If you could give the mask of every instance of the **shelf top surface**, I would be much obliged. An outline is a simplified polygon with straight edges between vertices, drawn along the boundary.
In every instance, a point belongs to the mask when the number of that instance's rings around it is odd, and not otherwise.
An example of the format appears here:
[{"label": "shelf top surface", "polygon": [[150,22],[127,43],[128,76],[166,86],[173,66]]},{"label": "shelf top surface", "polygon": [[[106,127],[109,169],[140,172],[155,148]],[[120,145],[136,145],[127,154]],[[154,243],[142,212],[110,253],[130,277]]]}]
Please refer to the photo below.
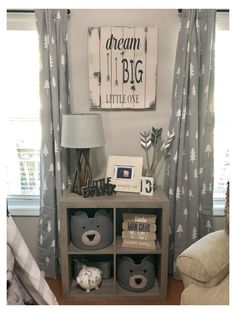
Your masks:
[{"label": "shelf top surface", "polygon": [[157,189],[154,193],[153,196],[149,196],[143,195],[137,193],[123,192],[118,192],[112,195],[98,196],[85,198],[82,196],[72,193],[67,189],[64,191],[63,196],[61,202],[64,203],[68,206],[78,204],[85,207],[93,205],[99,207],[99,206],[110,207],[117,207],[128,206],[130,203],[130,206],[145,207],[151,206],[152,207],[157,207],[164,204],[169,202],[168,198],[161,187],[157,187]]}]

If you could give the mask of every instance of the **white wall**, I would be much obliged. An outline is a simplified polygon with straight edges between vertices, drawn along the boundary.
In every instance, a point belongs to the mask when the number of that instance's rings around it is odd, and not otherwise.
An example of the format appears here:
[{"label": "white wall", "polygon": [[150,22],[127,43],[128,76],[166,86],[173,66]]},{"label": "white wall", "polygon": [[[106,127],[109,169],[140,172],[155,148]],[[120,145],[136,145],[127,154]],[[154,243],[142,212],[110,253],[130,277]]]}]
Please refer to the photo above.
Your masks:
[{"label": "white wall", "polygon": [[[92,151],[92,168],[94,176],[101,177],[106,175],[107,155],[144,156],[144,152],[141,148],[139,138],[139,132],[150,129],[153,126],[163,128],[163,136],[165,136],[168,128],[171,102],[172,85],[179,21],[177,10],[170,9],[136,10],[114,9],[108,10],[81,9],[77,10],[72,10],[69,25],[69,49],[70,71],[71,99],[72,104],[71,109],[72,113],[85,112],[89,112],[88,77],[88,26],[157,26],[158,30],[158,53],[157,86],[157,102],[156,111],[100,111],[102,116],[106,143],[104,148],[100,148]],[[162,185],[163,181],[163,172],[164,168],[162,164],[157,182]],[[95,167],[95,160],[99,163]]]}]

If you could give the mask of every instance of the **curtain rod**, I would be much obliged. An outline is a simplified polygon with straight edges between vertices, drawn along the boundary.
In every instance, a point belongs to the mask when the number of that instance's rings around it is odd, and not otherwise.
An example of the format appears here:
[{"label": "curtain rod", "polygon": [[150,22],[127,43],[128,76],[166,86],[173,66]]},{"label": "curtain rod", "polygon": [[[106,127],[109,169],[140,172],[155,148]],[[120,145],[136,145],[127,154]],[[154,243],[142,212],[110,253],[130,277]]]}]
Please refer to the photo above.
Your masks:
[{"label": "curtain rod", "polygon": [[[24,10],[12,9],[8,9],[7,12],[10,13],[33,13],[36,11],[34,10]],[[215,11],[220,12],[229,12],[229,9],[218,9]],[[67,9],[67,14],[69,14],[70,16],[71,12],[70,9]],[[178,9],[178,13],[181,13],[183,9]]]},{"label": "curtain rod", "polygon": [[[10,13],[35,13],[35,10],[27,10],[21,9],[23,10],[19,9],[7,9],[7,12]],[[67,14],[69,15],[71,14],[71,10],[69,9],[67,9]]]},{"label": "curtain rod", "polygon": [[[229,9],[217,9],[216,12],[229,12]],[[181,13],[183,9],[178,9],[178,13]]]}]

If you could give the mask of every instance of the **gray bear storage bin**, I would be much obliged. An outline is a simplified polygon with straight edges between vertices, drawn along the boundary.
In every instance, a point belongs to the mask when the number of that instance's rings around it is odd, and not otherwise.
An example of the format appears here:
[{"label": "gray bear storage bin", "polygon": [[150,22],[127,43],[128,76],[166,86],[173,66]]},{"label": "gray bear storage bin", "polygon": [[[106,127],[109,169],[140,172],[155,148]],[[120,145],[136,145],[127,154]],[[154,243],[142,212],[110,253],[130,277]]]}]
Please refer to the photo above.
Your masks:
[{"label": "gray bear storage bin", "polygon": [[100,249],[109,246],[113,241],[113,234],[112,219],[111,215],[109,215],[107,211],[103,209],[98,209],[93,217],[88,217],[87,213],[81,210],[77,210],[70,218],[71,242],[77,247],[83,249]]},{"label": "gray bear storage bin", "polygon": [[153,258],[149,255],[146,255],[139,263],[135,263],[135,261],[131,257],[125,256],[118,260],[117,275],[117,281],[121,287],[127,290],[138,292],[142,292],[150,289],[154,286],[155,282],[155,271]]}]

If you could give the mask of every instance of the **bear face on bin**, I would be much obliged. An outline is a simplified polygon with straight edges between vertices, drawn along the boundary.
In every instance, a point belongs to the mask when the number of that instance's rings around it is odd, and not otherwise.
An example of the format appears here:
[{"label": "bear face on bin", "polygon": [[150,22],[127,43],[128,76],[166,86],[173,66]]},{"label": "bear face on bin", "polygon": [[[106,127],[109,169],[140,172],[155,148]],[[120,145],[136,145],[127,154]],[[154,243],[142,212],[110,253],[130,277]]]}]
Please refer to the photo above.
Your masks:
[{"label": "bear face on bin", "polygon": [[155,283],[155,274],[154,263],[153,259],[149,254],[142,259],[141,263],[136,263],[131,257],[125,256],[118,261],[117,278],[119,285],[127,290],[135,291],[138,292],[138,291],[142,292],[151,289]]},{"label": "bear face on bin", "polygon": [[84,249],[100,249],[110,245],[113,241],[112,234],[113,234],[112,227],[112,222],[111,215],[109,215],[107,211],[103,209],[98,209],[93,217],[89,217],[85,211],[79,210],[74,213],[71,217],[70,223],[71,229],[71,240],[74,245],[79,248]]}]

